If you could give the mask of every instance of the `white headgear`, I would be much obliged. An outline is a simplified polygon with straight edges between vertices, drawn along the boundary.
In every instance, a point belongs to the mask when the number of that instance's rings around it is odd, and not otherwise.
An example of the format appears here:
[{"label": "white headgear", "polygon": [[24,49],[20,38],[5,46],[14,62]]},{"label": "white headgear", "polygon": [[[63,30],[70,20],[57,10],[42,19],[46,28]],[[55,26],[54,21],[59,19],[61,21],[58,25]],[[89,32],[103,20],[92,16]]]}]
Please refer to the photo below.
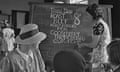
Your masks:
[{"label": "white headgear", "polygon": [[13,29],[9,28],[4,28],[3,31],[3,36],[5,40],[7,43],[8,47],[8,51],[9,51],[13,50],[15,41],[14,36],[15,36],[14,31]]}]

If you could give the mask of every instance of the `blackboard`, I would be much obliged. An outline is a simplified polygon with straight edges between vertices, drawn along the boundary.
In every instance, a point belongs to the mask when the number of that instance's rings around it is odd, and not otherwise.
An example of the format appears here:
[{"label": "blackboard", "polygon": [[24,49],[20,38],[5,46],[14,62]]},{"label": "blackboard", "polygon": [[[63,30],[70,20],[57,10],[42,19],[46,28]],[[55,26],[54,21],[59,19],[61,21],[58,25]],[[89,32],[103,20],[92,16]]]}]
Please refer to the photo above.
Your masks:
[{"label": "blackboard", "polygon": [[86,11],[87,5],[79,5],[61,4],[57,4],[40,3],[36,4],[31,4],[31,22],[39,25],[39,30],[47,34],[47,39],[41,43],[40,48],[42,54],[43,52],[43,58],[46,59],[52,59],[57,52],[64,49],[72,49],[77,45],[82,46],[86,45],[92,48],[96,47],[97,44],[99,40],[99,36],[97,36],[93,35],[93,26],[94,26],[96,22],[92,19],[92,16],[88,13]]}]

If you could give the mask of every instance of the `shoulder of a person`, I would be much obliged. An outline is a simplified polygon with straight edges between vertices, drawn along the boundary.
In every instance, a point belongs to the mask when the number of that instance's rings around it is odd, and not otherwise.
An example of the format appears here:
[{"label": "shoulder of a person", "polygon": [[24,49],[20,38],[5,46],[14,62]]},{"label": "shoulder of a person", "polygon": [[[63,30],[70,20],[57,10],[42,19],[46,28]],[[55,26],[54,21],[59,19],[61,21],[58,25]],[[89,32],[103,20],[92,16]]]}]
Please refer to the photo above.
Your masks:
[{"label": "shoulder of a person", "polygon": [[15,60],[19,58],[19,55],[16,50],[12,50],[14,51],[9,52],[7,56],[6,55],[6,59],[10,60],[11,62],[15,62]]},{"label": "shoulder of a person", "polygon": [[32,52],[34,56],[41,57],[42,56],[40,50],[38,49],[33,49]]},{"label": "shoulder of a person", "polygon": [[34,53],[39,53],[41,51],[38,49],[32,49],[31,51]]}]

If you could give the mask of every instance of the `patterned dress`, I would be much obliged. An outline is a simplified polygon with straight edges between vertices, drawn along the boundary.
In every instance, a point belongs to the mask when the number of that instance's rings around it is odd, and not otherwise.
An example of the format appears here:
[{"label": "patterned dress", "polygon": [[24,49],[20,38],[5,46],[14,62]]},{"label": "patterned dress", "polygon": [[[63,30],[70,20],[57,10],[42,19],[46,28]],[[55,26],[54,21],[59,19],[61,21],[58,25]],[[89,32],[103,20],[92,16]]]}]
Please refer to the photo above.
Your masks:
[{"label": "patterned dress", "polygon": [[102,34],[98,44],[96,48],[95,47],[91,55],[92,57],[91,61],[93,64],[93,69],[94,67],[93,72],[104,72],[104,70],[102,66],[100,65],[103,63],[108,63],[108,56],[106,48],[109,43],[110,43],[111,39],[111,37],[109,27],[106,22],[102,19],[99,19],[98,22],[99,23],[103,24],[104,28],[103,34]]},{"label": "patterned dress", "polygon": [[1,61],[0,66],[0,72],[47,72],[45,70],[45,66],[41,55],[39,50],[37,49],[33,49],[29,50],[28,55],[26,55],[23,53],[17,48],[18,49],[16,49],[13,51]]}]

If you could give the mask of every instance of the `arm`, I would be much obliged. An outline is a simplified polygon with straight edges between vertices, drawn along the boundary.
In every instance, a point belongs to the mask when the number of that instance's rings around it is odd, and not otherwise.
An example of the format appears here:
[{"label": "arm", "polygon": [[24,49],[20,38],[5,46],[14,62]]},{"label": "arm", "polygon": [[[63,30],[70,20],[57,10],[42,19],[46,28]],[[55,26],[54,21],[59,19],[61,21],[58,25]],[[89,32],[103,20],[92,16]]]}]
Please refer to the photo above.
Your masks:
[{"label": "arm", "polygon": [[37,49],[36,52],[37,57],[39,66],[40,72],[46,72],[45,67],[44,61],[41,55],[40,50]]},{"label": "arm", "polygon": [[97,68],[101,67],[99,68],[103,68],[99,65],[102,63],[107,63],[108,61],[108,57],[106,49],[106,46],[110,43],[111,39],[109,28],[108,24],[104,21],[102,14],[102,11],[98,10],[99,8],[100,10],[99,6],[94,4],[95,5],[92,5],[87,8],[87,12],[92,16],[94,21],[96,21],[96,23],[93,27],[93,34],[96,36],[100,36],[100,39],[96,48],[93,50],[91,62],[93,62],[93,67]]}]

